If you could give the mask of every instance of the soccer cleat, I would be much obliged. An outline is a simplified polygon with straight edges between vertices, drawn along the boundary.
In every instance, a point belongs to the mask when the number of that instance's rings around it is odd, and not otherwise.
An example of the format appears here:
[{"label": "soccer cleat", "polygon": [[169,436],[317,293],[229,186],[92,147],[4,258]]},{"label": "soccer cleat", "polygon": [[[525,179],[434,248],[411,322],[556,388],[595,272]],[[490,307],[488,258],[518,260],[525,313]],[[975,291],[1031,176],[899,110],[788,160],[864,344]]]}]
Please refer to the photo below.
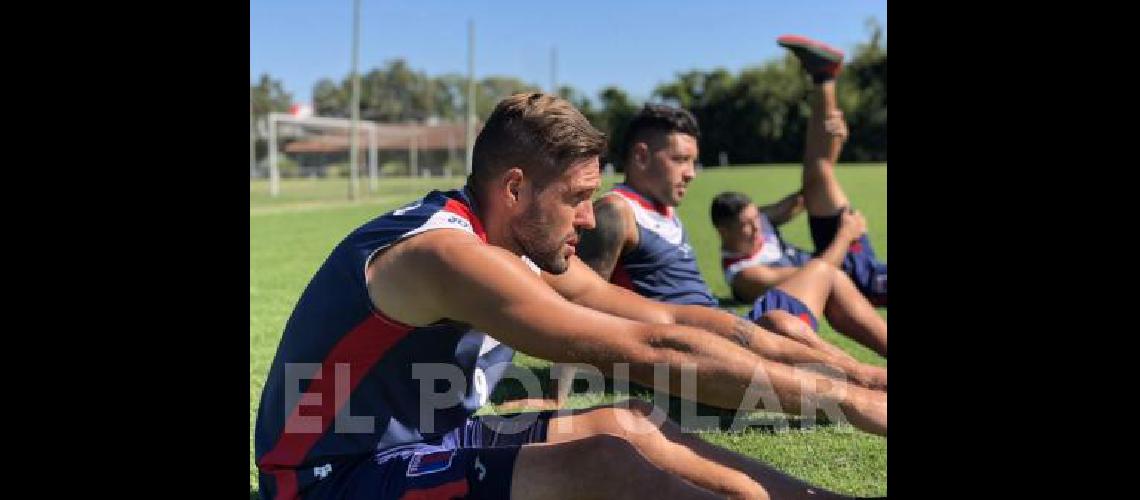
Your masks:
[{"label": "soccer cleat", "polygon": [[778,45],[788,49],[798,58],[805,69],[812,76],[814,81],[819,82],[835,78],[841,71],[844,54],[841,50],[831,47],[823,43],[805,37],[794,35],[787,35],[777,38]]}]

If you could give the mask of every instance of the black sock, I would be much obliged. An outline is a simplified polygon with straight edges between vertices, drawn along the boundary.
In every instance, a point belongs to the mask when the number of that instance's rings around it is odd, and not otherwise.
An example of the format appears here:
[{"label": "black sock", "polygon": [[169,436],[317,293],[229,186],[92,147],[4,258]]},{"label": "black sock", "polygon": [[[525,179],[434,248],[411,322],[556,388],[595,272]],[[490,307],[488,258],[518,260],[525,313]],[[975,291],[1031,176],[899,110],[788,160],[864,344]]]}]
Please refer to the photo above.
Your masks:
[{"label": "black sock", "polygon": [[834,79],[836,78],[833,75],[821,72],[821,73],[812,74],[811,76],[814,84],[818,85]]}]

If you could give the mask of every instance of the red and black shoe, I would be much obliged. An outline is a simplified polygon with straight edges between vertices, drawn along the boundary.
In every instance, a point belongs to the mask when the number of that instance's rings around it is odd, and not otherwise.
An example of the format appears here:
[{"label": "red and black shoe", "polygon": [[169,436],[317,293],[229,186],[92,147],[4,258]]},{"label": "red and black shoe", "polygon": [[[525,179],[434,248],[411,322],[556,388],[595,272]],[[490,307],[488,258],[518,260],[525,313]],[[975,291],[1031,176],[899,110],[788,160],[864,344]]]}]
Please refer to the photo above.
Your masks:
[{"label": "red and black shoe", "polygon": [[797,35],[787,35],[778,37],[777,44],[790,50],[798,58],[805,69],[813,78],[816,83],[833,79],[841,72],[844,55],[842,51],[821,42]]}]

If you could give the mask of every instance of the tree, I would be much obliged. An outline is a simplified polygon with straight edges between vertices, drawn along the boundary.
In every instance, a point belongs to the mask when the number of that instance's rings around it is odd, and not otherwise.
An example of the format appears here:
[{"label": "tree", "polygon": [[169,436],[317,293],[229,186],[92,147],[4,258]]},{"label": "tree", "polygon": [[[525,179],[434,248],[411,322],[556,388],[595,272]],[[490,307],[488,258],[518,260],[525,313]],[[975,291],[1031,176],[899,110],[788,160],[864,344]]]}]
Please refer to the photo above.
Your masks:
[{"label": "tree", "polygon": [[488,76],[476,84],[476,116],[479,121],[485,122],[499,101],[515,93],[528,92],[542,92],[541,88],[537,85],[525,83],[515,77],[499,76]]},{"label": "tree", "polygon": [[313,89],[312,94],[314,113],[319,116],[340,117],[344,118],[349,116],[350,95],[346,88],[337,85],[333,80],[326,78],[317,82]]},{"label": "tree", "polygon": [[600,109],[597,120],[599,129],[607,133],[609,144],[607,157],[604,161],[612,162],[620,170],[624,169],[624,157],[623,144],[629,123],[639,110],[639,105],[630,100],[627,94],[616,86],[607,86],[599,92]]},{"label": "tree", "polygon": [[837,83],[837,91],[840,105],[846,111],[850,137],[841,159],[848,161],[887,161],[887,52],[884,44],[882,28],[874,18],[867,20],[866,26],[870,34],[869,42],[857,46],[849,63]]},{"label": "tree", "polygon": [[[403,59],[395,59],[364,74],[361,79],[361,119],[385,122],[423,121],[434,117],[451,120],[466,116],[467,78],[457,74],[447,74],[433,78],[420,71],[413,71]],[[499,101],[503,98],[518,92],[539,91],[538,86],[522,82],[516,78],[503,76],[490,76],[476,83],[476,120],[485,121]],[[318,115],[345,117],[349,116],[351,80],[346,76],[339,85],[328,79],[321,80],[313,87],[314,110]]]},{"label": "tree", "polygon": [[[658,85],[653,95],[667,103],[687,109],[698,119],[702,133],[699,144],[702,163],[715,165],[721,152],[727,153],[732,163],[781,162],[801,161],[810,109],[808,99],[811,89],[809,80],[794,57],[787,53],[782,59],[743,69],[737,76],[720,68],[708,72],[697,70],[677,74],[675,80]],[[857,46],[837,82],[838,101],[846,115],[850,136],[841,158],[845,161],[886,161],[886,77],[886,50],[883,44],[883,30],[875,20],[868,20],[870,42]]]},{"label": "tree", "polygon": [[272,78],[267,74],[262,74],[256,84],[250,84],[250,104],[253,117],[251,121],[251,137],[254,144],[253,151],[254,160],[265,157],[268,153],[267,139],[258,131],[264,127],[265,120],[269,112],[288,112],[292,105],[292,95],[284,91],[281,81]]},{"label": "tree", "polygon": [[600,122],[601,116],[599,111],[594,109],[594,106],[588,95],[583,93],[571,86],[563,86],[558,87],[558,95],[569,102],[582,113],[593,126],[604,133],[608,131]]},{"label": "tree", "polygon": [[[651,98],[690,110],[698,120],[702,133],[699,143],[702,164],[717,165],[721,151],[727,153],[731,163],[798,162],[802,159],[808,117],[811,83],[792,54],[785,54],[783,58],[746,68],[735,74],[723,68],[679,72],[673,81],[658,84]],[[887,55],[884,30],[875,19],[867,20],[868,41],[855,47],[837,81],[838,102],[846,115],[850,136],[842,157],[842,161],[885,161],[887,157]],[[361,116],[366,119],[391,122],[422,121],[435,116],[447,120],[461,119],[466,115],[467,77],[455,73],[432,77],[411,68],[404,59],[393,60],[362,75]],[[571,86],[561,86],[557,93],[571,102],[597,128],[607,134],[610,143],[606,159],[622,167],[621,148],[628,123],[641,107],[616,85],[602,89],[595,100]],[[501,99],[518,92],[541,91],[539,86],[508,76],[488,76],[476,83],[476,119],[484,122]],[[351,80],[344,78],[339,84],[330,78],[319,81],[313,88],[314,110],[321,116],[349,117]],[[251,105],[257,110],[288,110],[292,98],[282,91],[280,84],[263,74],[260,84],[251,88]]]},{"label": "tree", "polygon": [[291,94],[284,91],[281,81],[273,79],[267,74],[261,74],[257,84],[251,84],[251,105],[255,118],[263,117],[270,112],[288,112],[293,103]]}]

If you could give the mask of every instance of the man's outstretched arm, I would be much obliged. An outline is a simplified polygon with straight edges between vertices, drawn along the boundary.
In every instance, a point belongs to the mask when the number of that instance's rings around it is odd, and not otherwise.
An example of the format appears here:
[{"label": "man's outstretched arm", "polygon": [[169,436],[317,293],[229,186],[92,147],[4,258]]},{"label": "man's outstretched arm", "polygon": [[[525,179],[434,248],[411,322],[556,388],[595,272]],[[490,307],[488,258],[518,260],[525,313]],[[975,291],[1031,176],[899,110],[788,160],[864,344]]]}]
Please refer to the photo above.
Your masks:
[{"label": "man's outstretched arm", "polygon": [[620,317],[648,323],[685,325],[702,329],[734,342],[763,358],[786,364],[812,364],[831,369],[829,374],[839,377],[850,377],[859,384],[878,388],[884,381],[883,369],[860,363],[849,356],[842,356],[828,350],[820,350],[766,330],[741,317],[713,307],[690,305],[675,305],[652,300],[625,289],[603,281],[577,260],[572,258],[567,271],[560,275],[543,274],[543,278],[565,298],[577,304]]},{"label": "man's outstretched arm", "polygon": [[682,371],[696,376],[696,394],[687,395],[707,405],[738,410],[744,402],[776,399],[782,411],[797,413],[803,408],[837,407],[856,427],[882,435],[886,433],[886,394],[841,382],[759,357],[738,344],[700,329],[678,325],[645,323],[622,318],[569,302],[548,286],[515,255],[457,231],[439,230],[419,235],[401,244],[398,252],[380,256],[370,268],[369,287],[376,307],[396,320],[413,325],[427,325],[444,318],[467,323],[522,352],[556,362],[589,364],[612,376],[617,363],[628,363],[630,379],[645,386],[655,386],[655,365],[668,369],[671,390],[682,387]]},{"label": "man's outstretched arm", "polygon": [[759,211],[766,216],[771,223],[776,226],[780,226],[788,222],[804,211],[805,208],[802,190],[790,194],[777,202],[766,206],[759,207]]},{"label": "man's outstretched arm", "polygon": [[736,295],[746,302],[751,302],[771,288],[775,287],[784,281],[790,278],[799,270],[795,267],[779,267],[760,264],[747,267],[736,273],[730,285]]}]

